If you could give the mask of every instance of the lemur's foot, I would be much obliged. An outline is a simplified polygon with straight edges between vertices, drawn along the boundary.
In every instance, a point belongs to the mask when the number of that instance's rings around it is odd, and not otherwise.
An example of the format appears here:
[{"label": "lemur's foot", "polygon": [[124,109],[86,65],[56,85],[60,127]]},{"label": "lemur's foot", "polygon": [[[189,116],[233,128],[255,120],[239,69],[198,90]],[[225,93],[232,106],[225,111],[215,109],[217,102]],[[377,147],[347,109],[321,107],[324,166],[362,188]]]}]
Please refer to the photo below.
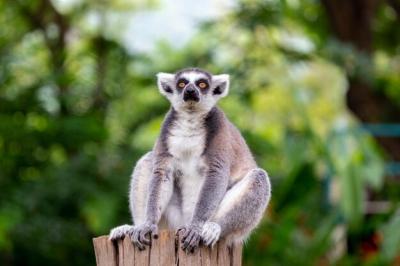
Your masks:
[{"label": "lemur's foot", "polygon": [[[145,223],[145,224],[140,225],[135,227],[131,235],[130,235],[132,243],[135,245],[140,249],[138,250],[144,250],[146,245],[150,246],[151,244],[150,236],[154,239],[158,239],[158,229],[157,225]],[[150,235],[147,238],[146,235]]]},{"label": "lemur's foot", "polygon": [[124,224],[126,225],[123,225],[116,227],[110,231],[109,238],[109,240],[113,240],[112,241],[121,239],[125,237],[127,235],[131,235],[134,229],[135,228],[131,225],[130,225]]},{"label": "lemur's foot", "polygon": [[181,235],[182,250],[186,252],[192,252],[192,254],[199,245],[201,238],[201,227],[197,226],[190,225],[179,229],[177,233]]},{"label": "lemur's foot", "polygon": [[221,226],[214,222],[207,222],[203,225],[203,229],[201,235],[202,241],[204,245],[212,247],[219,239],[221,232]]}]

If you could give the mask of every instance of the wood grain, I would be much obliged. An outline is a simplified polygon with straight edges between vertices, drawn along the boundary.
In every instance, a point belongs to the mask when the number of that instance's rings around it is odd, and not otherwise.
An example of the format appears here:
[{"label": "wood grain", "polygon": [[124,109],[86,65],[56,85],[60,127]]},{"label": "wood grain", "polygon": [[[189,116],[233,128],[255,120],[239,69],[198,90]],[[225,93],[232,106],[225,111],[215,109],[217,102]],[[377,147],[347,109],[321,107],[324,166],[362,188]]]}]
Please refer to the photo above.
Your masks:
[{"label": "wood grain", "polygon": [[181,266],[200,266],[201,264],[201,253],[199,249],[198,249],[193,253],[188,252],[188,253],[182,250],[181,241],[181,235],[179,235],[178,242],[178,265]]},{"label": "wood grain", "polygon": [[150,259],[150,247],[147,246],[145,250],[140,250],[135,246],[134,245],[135,255],[135,264],[133,265],[139,265],[144,266],[149,265]]},{"label": "wood grain", "polygon": [[93,239],[94,249],[95,250],[96,262],[97,266],[117,266],[118,258],[117,252],[115,247],[113,243],[109,240],[108,241],[108,236],[102,236]]},{"label": "wood grain", "polygon": [[135,265],[135,252],[134,247],[129,237],[126,237],[122,240],[118,241],[118,255],[119,261],[118,265],[121,266]]},{"label": "wood grain", "polygon": [[231,265],[234,266],[241,266],[242,264],[242,247],[244,247],[240,244],[234,244],[232,247],[231,259],[232,261]]},{"label": "wood grain", "polygon": [[153,240],[150,252],[150,264],[148,264],[152,266],[165,265],[174,265],[176,257],[175,256],[175,233],[171,231],[161,231],[158,239]]},{"label": "wood grain", "polygon": [[229,256],[230,254],[228,246],[226,245],[224,240],[223,240],[218,243],[218,250],[217,263],[214,265],[230,265],[230,258]]},{"label": "wood grain", "polygon": [[93,240],[97,266],[159,266],[171,266],[175,265],[182,266],[241,266],[242,254],[242,245],[236,244],[229,247],[224,240],[219,241],[213,248],[202,246],[193,253],[185,253],[181,248],[179,237],[175,237],[175,232],[166,230],[161,230],[158,239],[153,239],[151,247],[147,247],[143,252],[133,245],[129,237],[115,242],[109,241],[107,236],[103,236],[95,238]]}]

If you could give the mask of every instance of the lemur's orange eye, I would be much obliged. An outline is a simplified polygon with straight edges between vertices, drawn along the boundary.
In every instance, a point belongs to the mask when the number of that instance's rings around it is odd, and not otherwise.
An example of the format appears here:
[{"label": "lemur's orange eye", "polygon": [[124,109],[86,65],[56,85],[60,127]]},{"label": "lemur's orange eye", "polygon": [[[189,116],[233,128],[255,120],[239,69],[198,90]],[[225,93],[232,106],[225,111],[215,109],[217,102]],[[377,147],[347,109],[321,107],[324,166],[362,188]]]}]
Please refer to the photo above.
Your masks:
[{"label": "lemur's orange eye", "polygon": [[201,82],[198,84],[199,88],[204,89],[208,86],[207,85],[205,82]]},{"label": "lemur's orange eye", "polygon": [[178,85],[179,88],[183,88],[187,85],[183,82],[179,82]]}]

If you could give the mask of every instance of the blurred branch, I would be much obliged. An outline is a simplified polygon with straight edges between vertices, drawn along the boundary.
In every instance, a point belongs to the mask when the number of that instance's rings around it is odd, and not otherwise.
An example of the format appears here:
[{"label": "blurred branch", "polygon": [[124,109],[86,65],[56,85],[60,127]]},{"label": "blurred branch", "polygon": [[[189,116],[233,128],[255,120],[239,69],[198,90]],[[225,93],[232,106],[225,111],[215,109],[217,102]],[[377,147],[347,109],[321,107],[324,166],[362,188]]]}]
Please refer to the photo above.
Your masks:
[{"label": "blurred branch", "polygon": [[[17,1],[20,12],[28,22],[32,30],[40,30],[43,34],[47,48],[48,48],[51,55],[51,62],[56,84],[58,85],[60,92],[61,113],[64,114],[68,113],[65,101],[65,95],[68,90],[69,84],[68,78],[65,72],[66,47],[67,43],[67,35],[71,27],[68,17],[60,13],[54,6],[51,0],[40,0],[35,10],[26,3],[21,1]],[[106,96],[104,93],[104,85],[107,66],[107,55],[108,45],[107,41],[102,35],[93,37],[92,42],[96,57],[97,73],[96,83],[93,98],[94,96],[94,108],[104,108],[106,104]],[[57,34],[49,34],[49,27],[56,26],[57,30]],[[8,0],[11,4],[12,0]]]},{"label": "blurred branch", "polygon": [[397,18],[400,22],[400,2],[397,0],[388,0],[388,4],[393,8],[396,13]]},{"label": "blurred branch", "polygon": [[103,36],[99,35],[93,40],[94,48],[96,54],[97,74],[96,84],[94,92],[94,108],[99,109],[105,109],[106,105],[106,96],[104,90],[104,86],[107,69],[107,40],[105,40]]},{"label": "blurred branch", "polygon": [[[50,0],[41,0],[35,10],[31,9],[26,2],[8,0],[10,4],[17,3],[20,12],[29,24],[32,30],[38,30],[42,31],[46,45],[51,55],[51,61],[56,83],[60,90],[60,95],[61,113],[67,113],[64,97],[65,94],[68,89],[68,83],[65,74],[65,69],[64,65],[66,56],[66,36],[70,28],[70,25],[67,17],[61,14],[54,6]],[[57,33],[50,35],[49,32],[49,28],[52,24],[57,27]]]},{"label": "blurred branch", "polygon": [[[58,68],[62,66],[65,58],[65,54],[66,36],[70,26],[67,18],[59,12],[55,8],[50,0],[40,0],[38,6],[35,10],[31,10],[27,5],[23,4],[22,5],[20,1],[16,1],[21,13],[24,17],[30,24],[33,30],[38,29],[42,31],[47,45],[52,55],[53,65]],[[58,33],[56,36],[49,36],[47,29],[50,23],[54,23],[57,27]],[[10,4],[15,2],[11,0],[7,0],[11,3]]]}]

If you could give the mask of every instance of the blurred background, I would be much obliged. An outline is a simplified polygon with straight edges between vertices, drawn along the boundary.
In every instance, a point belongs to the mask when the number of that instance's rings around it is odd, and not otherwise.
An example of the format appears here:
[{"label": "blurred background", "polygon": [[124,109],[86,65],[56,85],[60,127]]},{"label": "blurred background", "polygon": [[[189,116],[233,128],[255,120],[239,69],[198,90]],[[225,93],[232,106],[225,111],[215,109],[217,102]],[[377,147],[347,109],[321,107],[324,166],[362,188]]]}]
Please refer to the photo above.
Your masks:
[{"label": "blurred background", "polygon": [[110,228],[130,222],[127,193],[130,173],[136,160],[151,148],[158,134],[163,117],[169,106],[156,87],[155,76],[156,72],[174,72],[182,67],[197,66],[215,73],[229,73],[231,77],[231,94],[219,104],[245,136],[259,164],[269,172],[273,185],[273,197],[262,223],[246,244],[244,251],[244,265],[400,265],[400,0],[207,0],[203,1],[189,0],[102,0],[0,0],[0,265],[95,265],[91,238],[108,233]]}]

